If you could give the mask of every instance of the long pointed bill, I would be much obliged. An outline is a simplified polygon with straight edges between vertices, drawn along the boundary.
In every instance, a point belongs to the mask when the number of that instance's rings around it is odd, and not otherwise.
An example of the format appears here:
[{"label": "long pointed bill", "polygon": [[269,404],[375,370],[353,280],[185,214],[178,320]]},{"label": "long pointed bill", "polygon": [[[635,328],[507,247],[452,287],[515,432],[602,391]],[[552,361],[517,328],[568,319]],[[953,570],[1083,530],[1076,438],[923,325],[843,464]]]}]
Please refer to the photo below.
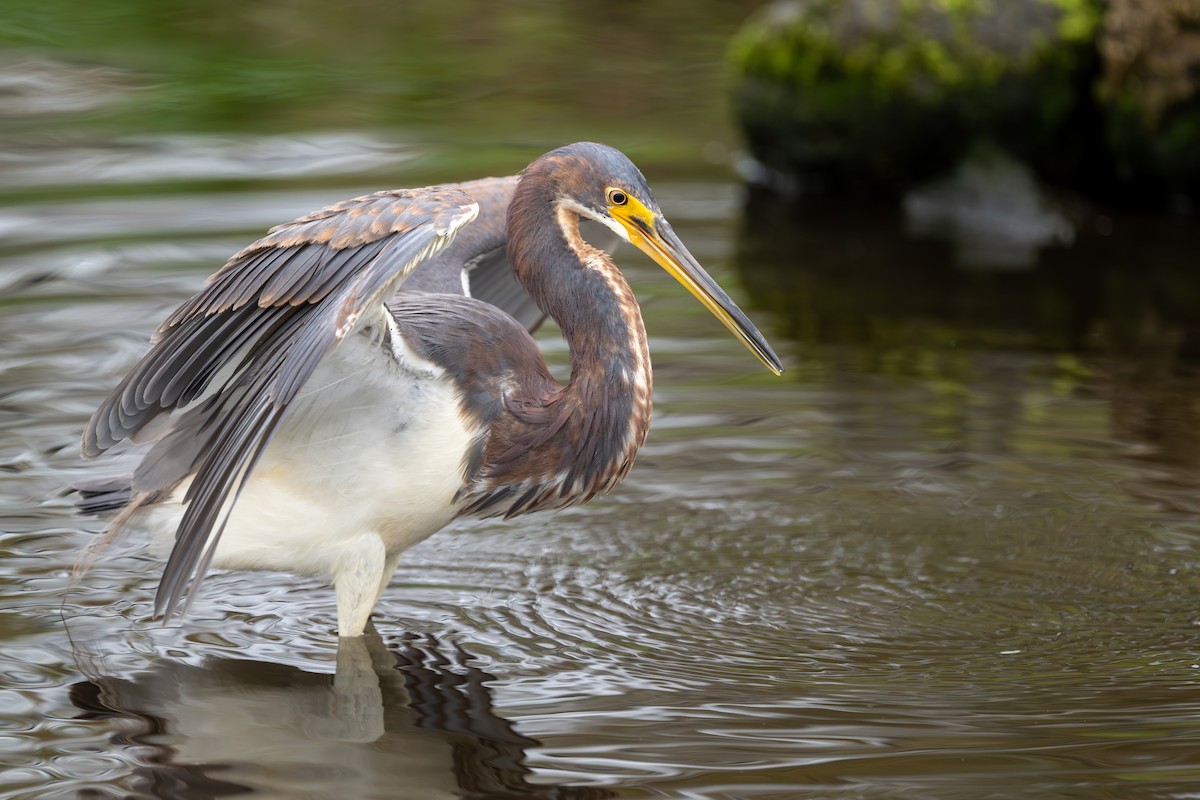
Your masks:
[{"label": "long pointed bill", "polygon": [[656,215],[655,223],[647,223],[638,215],[613,215],[629,232],[630,242],[648,255],[686,288],[777,376],[783,373],[782,363],[765,339],[747,317],[693,257],[664,218]]}]

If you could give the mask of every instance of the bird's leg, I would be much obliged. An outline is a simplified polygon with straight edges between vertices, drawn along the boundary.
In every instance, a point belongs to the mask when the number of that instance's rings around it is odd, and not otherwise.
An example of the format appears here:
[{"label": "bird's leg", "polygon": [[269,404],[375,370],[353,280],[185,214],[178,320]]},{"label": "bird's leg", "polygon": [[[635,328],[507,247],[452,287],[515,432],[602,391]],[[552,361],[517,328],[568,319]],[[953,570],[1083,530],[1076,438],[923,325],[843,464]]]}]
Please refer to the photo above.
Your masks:
[{"label": "bird's leg", "polygon": [[376,605],[389,584],[397,569],[403,553],[398,553],[387,557],[385,561],[378,588],[372,608]]},{"label": "bird's leg", "polygon": [[333,581],[336,597],[340,638],[362,636],[369,616],[381,592],[380,577],[387,563],[393,560],[387,556],[383,542],[377,534],[368,532],[346,541],[332,571]]}]

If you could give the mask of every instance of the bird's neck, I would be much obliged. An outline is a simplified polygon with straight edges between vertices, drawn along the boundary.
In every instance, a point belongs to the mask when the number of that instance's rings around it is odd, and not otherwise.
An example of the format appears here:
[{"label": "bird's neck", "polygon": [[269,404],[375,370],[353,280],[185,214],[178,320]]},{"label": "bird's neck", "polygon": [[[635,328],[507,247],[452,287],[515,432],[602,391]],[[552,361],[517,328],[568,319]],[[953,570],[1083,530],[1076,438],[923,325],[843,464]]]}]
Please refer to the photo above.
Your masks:
[{"label": "bird's neck", "polygon": [[585,241],[579,233],[579,217],[566,207],[556,209],[556,227],[563,235],[549,243],[545,257],[534,269],[542,273],[534,300],[558,325],[569,347],[572,369],[569,387],[584,384],[602,384],[621,391],[632,391],[640,380],[648,387],[651,375],[647,337],[639,305],[628,283],[606,252]]},{"label": "bird's neck", "polygon": [[[544,203],[538,214],[510,215],[509,259],[517,276],[542,311],[556,321],[570,349],[571,377],[566,386],[542,399],[548,425],[557,429],[548,445],[559,450],[556,458],[547,460],[540,479],[548,484],[560,483],[558,505],[584,501],[611,488],[627,473],[648,432],[651,413],[652,379],[647,338],[640,310],[629,285],[606,253],[590,245],[580,236],[578,214],[560,203]],[[541,225],[525,229],[521,219],[538,218]]]}]

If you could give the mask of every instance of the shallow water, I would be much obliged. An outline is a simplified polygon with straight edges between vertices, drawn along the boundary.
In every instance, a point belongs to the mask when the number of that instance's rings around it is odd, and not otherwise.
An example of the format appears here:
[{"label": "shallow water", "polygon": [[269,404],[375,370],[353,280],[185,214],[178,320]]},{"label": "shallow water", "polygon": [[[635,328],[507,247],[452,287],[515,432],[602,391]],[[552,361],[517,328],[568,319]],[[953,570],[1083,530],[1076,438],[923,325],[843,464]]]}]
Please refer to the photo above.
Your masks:
[{"label": "shallow water", "polygon": [[[1186,268],[1197,244],[1191,220],[1120,220],[1118,237],[1083,236],[1020,270],[959,267],[952,247],[911,234],[897,217],[845,208],[748,207],[744,190],[720,169],[657,181],[653,162],[642,163],[678,233],[774,340],[790,371],[774,380],[688,296],[636,253],[619,254],[646,312],[655,367],[655,428],[633,474],[612,497],[561,514],[455,525],[411,551],[375,614],[376,635],[338,649],[331,591],[307,580],[265,573],[214,573],[186,619],[165,629],[148,618],[160,565],[117,542],[80,578],[70,572],[102,524],[75,516],[65,486],[111,466],[79,463],[76,443],[87,416],[138,355],[155,324],[228,255],[269,225],[363,190],[437,180],[422,164],[454,162],[454,152],[408,147],[397,137],[352,134],[311,137],[153,137],[94,147],[60,147],[4,165],[7,199],[0,209],[0,493],[4,514],[0,545],[0,797],[325,797],[1040,797],[1190,797],[1200,790],[1200,546],[1196,514],[1196,409]],[[566,353],[552,330],[541,341],[560,370]],[[518,169],[526,154],[488,165],[495,172]],[[200,174],[230,186],[184,184]]]}]

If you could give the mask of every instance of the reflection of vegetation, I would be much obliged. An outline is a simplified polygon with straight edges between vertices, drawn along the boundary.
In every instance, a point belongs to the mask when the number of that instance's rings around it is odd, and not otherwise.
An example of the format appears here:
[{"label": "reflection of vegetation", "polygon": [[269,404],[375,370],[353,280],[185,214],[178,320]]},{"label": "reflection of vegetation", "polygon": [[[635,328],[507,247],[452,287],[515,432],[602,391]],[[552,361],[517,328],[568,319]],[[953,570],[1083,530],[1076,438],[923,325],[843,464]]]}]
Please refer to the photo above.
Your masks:
[{"label": "reflection of vegetation", "polygon": [[[1200,355],[1200,292],[1190,260],[1179,257],[1200,247],[1200,232],[1187,219],[1123,218],[1102,226],[1108,235],[1084,233],[1072,248],[1046,251],[1037,267],[1020,271],[970,271],[956,268],[948,248],[905,238],[898,216],[829,200],[797,206],[772,202],[766,193],[753,194],[738,241],[737,262],[745,286],[757,305],[773,310],[780,325],[810,353],[837,353],[824,376],[810,371],[803,379],[835,382],[838,373],[879,375],[923,388],[922,409],[933,441],[971,435],[972,425],[1005,423],[998,410],[981,415],[970,410],[973,404],[1003,402],[1004,391],[1021,392],[1032,377],[1026,355],[1005,356],[1031,350],[1055,354],[1036,381],[1045,387],[1041,399],[1026,395],[1021,403],[1031,422],[1066,433],[1081,427],[1079,438],[1110,436],[1131,447],[1128,453],[1171,464],[1200,464],[1200,403],[1195,402],[1196,373],[1190,361]],[[1106,398],[1093,412],[1109,415],[1108,422],[1044,416],[1059,413],[1054,399],[1096,393]],[[1006,358],[1023,366],[1011,371],[1011,386],[997,379],[985,395],[976,391],[981,369],[1006,370]],[[1029,441],[1008,444],[1028,452],[1050,453],[1053,442]]]},{"label": "reflection of vegetation", "polygon": [[506,137],[558,140],[564,131],[588,128],[642,138],[663,131],[721,131],[723,111],[718,82],[725,40],[745,16],[749,3],[679,0],[649,4],[574,4],[524,0],[507,4],[454,0],[432,3],[336,2],[255,3],[122,0],[9,0],[0,11],[0,37],[11,61],[18,54],[49,54],[128,68],[149,82],[125,112],[143,128],[292,130],[305,127],[416,126],[467,139]]},{"label": "reflection of vegetation", "polygon": [[1190,260],[1179,257],[1200,247],[1197,229],[1185,219],[1124,217],[1116,222],[1103,218],[1104,235],[1083,227],[1074,247],[1046,250],[1036,268],[1017,271],[964,270],[957,268],[947,246],[906,237],[898,213],[832,200],[793,206],[772,201],[765,193],[754,193],[748,207],[738,245],[738,261],[744,282],[758,304],[775,310],[792,337],[807,342],[873,343],[890,348],[901,346],[1034,348],[1058,352],[1160,352],[1165,345],[1174,355],[1200,356],[1200,292]]}]

